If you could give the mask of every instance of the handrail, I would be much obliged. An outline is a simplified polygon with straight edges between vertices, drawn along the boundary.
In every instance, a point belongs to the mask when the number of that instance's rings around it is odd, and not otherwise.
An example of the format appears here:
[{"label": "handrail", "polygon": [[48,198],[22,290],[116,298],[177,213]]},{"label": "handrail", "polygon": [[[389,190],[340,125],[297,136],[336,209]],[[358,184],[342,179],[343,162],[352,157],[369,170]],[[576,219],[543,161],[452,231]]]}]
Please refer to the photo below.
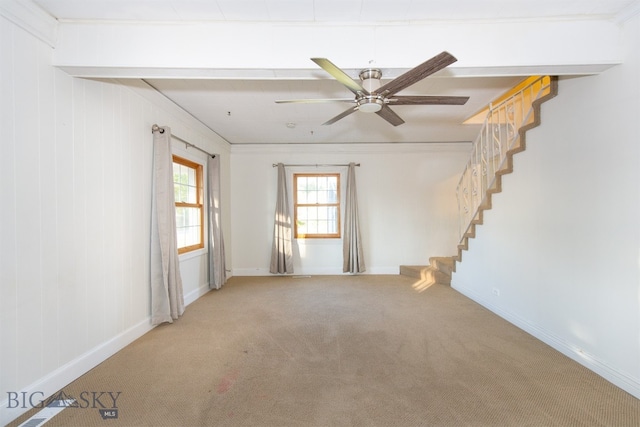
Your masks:
[{"label": "handrail", "polygon": [[473,144],[470,157],[464,169],[456,190],[458,201],[459,219],[460,227],[459,231],[461,242],[467,237],[475,221],[479,221],[479,216],[482,209],[488,208],[490,194],[499,191],[498,184],[499,175],[505,172],[506,163],[510,154],[516,151],[519,146],[521,128],[533,122],[534,102],[549,93],[551,89],[551,78],[547,76],[541,76],[531,80],[529,84],[506,99],[495,105],[491,105],[479,134]]}]

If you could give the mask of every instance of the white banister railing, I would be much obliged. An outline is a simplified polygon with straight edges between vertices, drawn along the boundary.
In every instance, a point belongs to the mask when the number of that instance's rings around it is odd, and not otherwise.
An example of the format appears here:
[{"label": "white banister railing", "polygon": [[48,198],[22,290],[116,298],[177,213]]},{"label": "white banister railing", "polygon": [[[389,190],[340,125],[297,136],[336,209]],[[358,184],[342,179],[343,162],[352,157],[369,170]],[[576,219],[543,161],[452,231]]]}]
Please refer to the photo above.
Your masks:
[{"label": "white banister railing", "polygon": [[458,206],[459,210],[460,238],[463,240],[480,213],[481,208],[487,208],[489,193],[497,191],[498,176],[505,166],[509,153],[518,147],[520,142],[520,129],[533,121],[534,102],[549,93],[551,89],[551,78],[547,76],[528,79],[526,86],[516,92],[508,98],[495,105],[490,105],[488,112],[480,132],[473,144],[471,154],[457,187]]}]

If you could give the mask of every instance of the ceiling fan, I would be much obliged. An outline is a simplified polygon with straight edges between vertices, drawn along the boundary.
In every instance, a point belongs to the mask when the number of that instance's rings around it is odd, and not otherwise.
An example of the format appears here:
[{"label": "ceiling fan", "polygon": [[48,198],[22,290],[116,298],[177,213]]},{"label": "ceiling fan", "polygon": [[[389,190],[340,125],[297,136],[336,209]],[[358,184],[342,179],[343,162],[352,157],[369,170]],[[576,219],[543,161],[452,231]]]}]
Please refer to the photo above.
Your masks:
[{"label": "ceiling fan", "polygon": [[356,104],[323,124],[328,125],[332,124],[356,111],[370,113],[374,112],[394,126],[402,125],[404,121],[389,107],[399,105],[464,105],[470,97],[454,96],[395,96],[396,93],[457,61],[455,57],[445,51],[439,54],[383,85],[380,81],[382,74],[381,69],[364,69],[359,74],[361,83],[357,82],[326,58],[310,58],[313,61],[351,91],[356,96],[353,98],[281,100],[274,101],[278,103],[310,103],[333,102],[346,102]]}]

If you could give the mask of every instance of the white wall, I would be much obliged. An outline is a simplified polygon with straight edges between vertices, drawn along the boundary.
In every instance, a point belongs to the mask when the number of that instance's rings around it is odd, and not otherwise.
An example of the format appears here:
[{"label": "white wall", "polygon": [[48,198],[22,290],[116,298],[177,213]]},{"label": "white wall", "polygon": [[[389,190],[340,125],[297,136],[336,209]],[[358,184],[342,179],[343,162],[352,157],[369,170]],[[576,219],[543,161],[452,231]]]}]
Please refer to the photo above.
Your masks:
[{"label": "white wall", "polygon": [[[139,82],[96,81],[73,78],[51,65],[53,49],[0,16],[0,284],[0,424],[4,424],[23,412],[23,408],[7,409],[8,392],[42,392],[46,395],[54,392],[150,329],[149,316],[149,246],[152,143],[151,125],[155,123],[172,127],[175,134],[222,156],[223,192],[229,207],[229,154],[227,145],[184,112]],[[182,261],[182,268],[186,299],[193,300],[206,290],[206,272],[201,255]],[[224,212],[226,235],[230,236],[230,216]]]},{"label": "white wall", "polygon": [[[386,274],[397,274],[402,264],[426,264],[430,256],[455,254],[457,242],[457,208],[455,190],[459,176],[468,157],[469,144],[373,144],[335,145],[284,144],[263,146],[233,147],[232,156],[233,275],[268,275],[272,241],[277,179],[277,170],[271,165],[280,162],[287,164],[345,164],[353,161],[362,165],[356,169],[356,176],[361,227],[367,273]],[[342,239],[297,239],[294,244],[294,274],[342,274]],[[346,184],[346,168],[287,167],[289,192],[293,191],[291,175],[295,172],[339,172],[343,174],[342,182]],[[290,204],[294,197],[290,194]]]},{"label": "white wall", "polygon": [[542,106],[542,125],[528,133],[526,152],[516,155],[514,173],[503,178],[503,192],[495,197],[492,210],[484,213],[484,225],[480,226],[453,278],[453,287],[527,330],[640,398],[640,225],[640,24],[637,16],[624,24],[627,53],[624,64],[596,76],[560,80],[558,96]]}]

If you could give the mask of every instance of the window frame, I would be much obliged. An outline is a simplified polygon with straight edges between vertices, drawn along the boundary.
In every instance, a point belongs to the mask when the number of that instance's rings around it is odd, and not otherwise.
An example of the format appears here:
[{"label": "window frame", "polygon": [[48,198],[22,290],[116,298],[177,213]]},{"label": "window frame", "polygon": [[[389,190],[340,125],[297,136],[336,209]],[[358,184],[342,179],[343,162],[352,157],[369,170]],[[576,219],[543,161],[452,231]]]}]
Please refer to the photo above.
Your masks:
[{"label": "window frame", "polygon": [[204,237],[204,209],[205,211],[204,202],[203,169],[203,165],[180,156],[173,154],[172,157],[173,162],[181,165],[195,170],[196,174],[196,191],[197,203],[190,203],[174,201],[177,215],[177,208],[182,207],[199,209],[200,223],[200,230],[199,243],[194,245],[178,247],[178,253],[179,255],[205,248]]},{"label": "window frame", "polygon": [[[330,173],[294,173],[293,178],[294,200],[293,199],[294,219],[293,227],[294,229],[294,238],[299,239],[341,239],[341,184],[340,182],[341,174],[336,172]],[[298,230],[298,207],[308,207],[311,206],[319,206],[336,207],[336,233],[318,233],[310,234],[300,233]],[[298,177],[336,177],[336,203],[298,203]]]}]

